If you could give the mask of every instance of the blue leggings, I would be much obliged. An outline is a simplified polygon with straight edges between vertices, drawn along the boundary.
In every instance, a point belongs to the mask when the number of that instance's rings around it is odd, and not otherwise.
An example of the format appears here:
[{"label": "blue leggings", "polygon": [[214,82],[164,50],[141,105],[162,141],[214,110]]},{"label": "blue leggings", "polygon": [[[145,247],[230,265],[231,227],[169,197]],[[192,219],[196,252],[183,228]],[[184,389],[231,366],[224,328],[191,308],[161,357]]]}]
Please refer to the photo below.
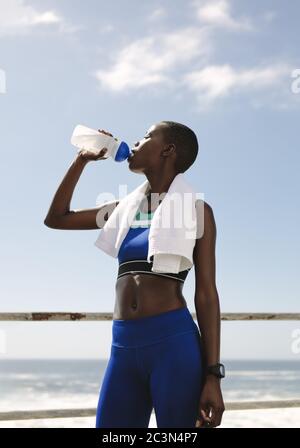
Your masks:
[{"label": "blue leggings", "polygon": [[103,379],[99,396],[96,417],[96,428],[147,428],[153,407],[158,428],[168,428],[175,427],[190,428],[195,427],[203,381],[203,353],[200,332],[187,307],[184,307],[148,317],[124,320],[113,320],[111,352]]}]

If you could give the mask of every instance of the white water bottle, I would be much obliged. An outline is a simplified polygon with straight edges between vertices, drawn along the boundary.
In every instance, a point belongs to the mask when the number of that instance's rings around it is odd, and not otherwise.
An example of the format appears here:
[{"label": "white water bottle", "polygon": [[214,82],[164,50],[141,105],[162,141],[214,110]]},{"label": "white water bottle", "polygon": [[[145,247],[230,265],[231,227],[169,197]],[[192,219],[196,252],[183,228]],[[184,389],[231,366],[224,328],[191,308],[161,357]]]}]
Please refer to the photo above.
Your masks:
[{"label": "white water bottle", "polygon": [[71,137],[71,144],[79,148],[91,151],[96,153],[103,148],[107,148],[107,152],[102,156],[105,158],[112,157],[115,161],[120,162],[125,160],[131,155],[131,151],[127,143],[116,138],[87,127],[83,125],[77,125],[75,128]]}]

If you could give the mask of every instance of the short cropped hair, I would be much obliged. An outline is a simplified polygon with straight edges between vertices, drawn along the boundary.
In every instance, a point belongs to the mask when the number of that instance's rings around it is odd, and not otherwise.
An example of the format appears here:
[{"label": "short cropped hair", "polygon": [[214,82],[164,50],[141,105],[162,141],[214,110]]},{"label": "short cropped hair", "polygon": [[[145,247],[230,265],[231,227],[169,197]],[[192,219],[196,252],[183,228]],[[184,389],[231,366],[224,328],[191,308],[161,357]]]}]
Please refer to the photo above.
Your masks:
[{"label": "short cropped hair", "polygon": [[192,129],[183,124],[177,122],[169,121],[161,121],[160,123],[168,125],[161,128],[165,137],[164,138],[166,143],[174,143],[176,146],[176,153],[177,155],[175,168],[177,173],[182,173],[186,171],[194,162],[197,156],[198,152],[198,141],[196,135]]}]

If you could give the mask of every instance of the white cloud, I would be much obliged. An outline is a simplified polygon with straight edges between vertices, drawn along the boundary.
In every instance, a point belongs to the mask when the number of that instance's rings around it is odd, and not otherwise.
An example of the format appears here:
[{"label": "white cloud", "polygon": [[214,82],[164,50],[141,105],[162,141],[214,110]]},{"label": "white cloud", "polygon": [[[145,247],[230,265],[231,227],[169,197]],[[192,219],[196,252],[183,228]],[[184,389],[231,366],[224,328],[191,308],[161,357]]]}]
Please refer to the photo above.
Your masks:
[{"label": "white cloud", "polygon": [[161,7],[157,7],[159,8],[154,9],[147,18],[150,21],[155,21],[160,19],[166,16],[166,12],[165,8]]},{"label": "white cloud", "polygon": [[111,24],[104,24],[98,31],[98,32],[103,34],[107,33],[111,33],[111,32],[115,31],[115,27]]},{"label": "white cloud", "polygon": [[228,0],[217,0],[215,1],[210,1],[203,4],[203,2],[199,3],[198,1],[192,2],[196,10],[196,15],[201,22],[217,27],[227,28],[231,30],[242,31],[249,31],[254,29],[249,18],[242,18],[236,19],[232,17],[231,10],[231,6]]},{"label": "white cloud", "polygon": [[[191,91],[199,101],[200,106],[208,107],[221,98],[237,95],[248,95],[248,100],[253,107],[260,107],[268,102],[275,107],[278,103],[290,102],[286,95],[291,67],[284,63],[257,65],[246,68],[237,68],[229,63],[221,65],[211,60],[218,42],[215,38],[216,30],[219,34],[220,27],[243,31],[253,29],[248,18],[238,19],[234,18],[230,10],[228,1],[222,0],[199,4],[197,0],[198,12],[202,18],[203,24],[170,31],[166,29],[164,33],[157,33],[131,42],[115,54],[110,56],[110,60],[104,63],[104,67],[93,73],[101,87],[116,92],[129,92],[134,89],[144,91],[148,87],[152,87],[151,94],[159,93],[161,89],[155,89],[155,86],[167,88],[171,91],[175,101],[180,100],[187,90]],[[261,17],[265,20],[272,20],[276,16],[270,11]]]},{"label": "white cloud", "polygon": [[190,27],[177,31],[140,39],[131,43],[114,56],[116,61],[112,67],[106,70],[98,70],[95,75],[101,85],[106,88],[116,91],[126,90],[129,88],[138,88],[157,84],[174,82],[168,73],[171,69],[183,67],[189,62],[196,58],[203,62],[205,58],[211,51],[211,46],[208,37],[207,32],[198,28],[194,28]]},{"label": "white cloud", "polygon": [[288,65],[280,64],[264,67],[256,67],[248,69],[236,69],[228,64],[223,65],[214,65],[208,66],[200,70],[189,73],[184,76],[181,83],[186,86],[191,90],[197,94],[199,98],[207,104],[212,102],[218,98],[225,97],[235,92],[252,92],[258,89],[273,89],[286,80],[291,69]]},{"label": "white cloud", "polygon": [[26,33],[35,27],[38,26],[54,25],[59,26],[59,30],[68,32],[76,30],[76,28],[70,25],[66,24],[62,17],[52,10],[38,11],[33,7],[25,3],[25,0],[0,0],[0,35],[8,35],[12,36]]},{"label": "white cloud", "polygon": [[46,12],[39,14],[34,14],[31,18],[27,17],[28,23],[29,25],[42,24],[47,24],[58,23],[62,21],[62,20],[57,14],[52,11],[46,11]]}]

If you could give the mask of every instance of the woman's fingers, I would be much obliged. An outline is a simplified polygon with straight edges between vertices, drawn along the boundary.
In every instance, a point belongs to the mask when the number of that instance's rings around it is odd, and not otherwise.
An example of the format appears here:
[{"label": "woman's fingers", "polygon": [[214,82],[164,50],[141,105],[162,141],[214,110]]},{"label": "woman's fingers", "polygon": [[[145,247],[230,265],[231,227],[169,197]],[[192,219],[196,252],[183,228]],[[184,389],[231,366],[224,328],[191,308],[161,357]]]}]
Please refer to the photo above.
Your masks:
[{"label": "woman's fingers", "polygon": [[212,422],[213,426],[219,426],[221,423],[223,411],[222,408],[212,408]]},{"label": "woman's fingers", "polygon": [[209,424],[211,424],[211,418],[209,415],[209,410],[210,409],[202,407],[204,408],[200,408],[200,410],[196,423],[196,427],[205,427]]},{"label": "woman's fingers", "polygon": [[99,152],[97,158],[97,159],[101,158],[105,158],[104,156],[107,151],[107,148],[102,148]]},{"label": "woman's fingers", "polygon": [[204,421],[204,426],[208,426],[211,425],[212,427],[213,421],[211,414],[210,416],[210,411],[208,408],[206,411],[202,409],[201,409],[200,413]]},{"label": "woman's fingers", "polygon": [[204,410],[201,410],[199,415],[196,421],[196,423],[195,427],[199,428],[201,427],[206,428],[210,428],[214,426],[213,420],[211,416],[210,418]]},{"label": "woman's fingers", "polygon": [[196,423],[195,427],[203,427],[204,424],[203,419],[202,419],[198,417],[196,421]]},{"label": "woman's fingers", "polygon": [[107,131],[106,131],[102,129],[100,129],[102,130],[98,129],[98,132],[103,133],[109,135],[113,137],[113,135]]},{"label": "woman's fingers", "polygon": [[207,410],[207,412],[201,410],[201,415],[203,416],[204,422],[204,426],[210,428],[211,428],[215,427],[219,425],[221,420],[221,417],[219,417],[217,412],[214,408],[213,405],[211,408]]},{"label": "woman's fingers", "polygon": [[98,152],[81,149],[77,150],[77,152],[83,159],[90,160],[100,160],[108,158],[103,156],[107,153],[107,148],[101,148],[103,149],[96,151]]}]

